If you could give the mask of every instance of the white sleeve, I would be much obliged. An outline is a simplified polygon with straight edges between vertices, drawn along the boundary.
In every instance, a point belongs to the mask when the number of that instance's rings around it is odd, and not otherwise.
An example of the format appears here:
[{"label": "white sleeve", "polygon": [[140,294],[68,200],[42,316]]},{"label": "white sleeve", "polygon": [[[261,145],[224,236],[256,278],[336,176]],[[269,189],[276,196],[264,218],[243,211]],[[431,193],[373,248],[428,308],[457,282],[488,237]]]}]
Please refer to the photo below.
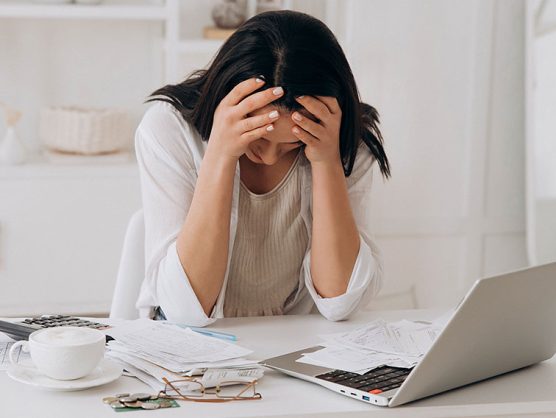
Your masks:
[{"label": "white sleeve", "polygon": [[345,319],[360,306],[365,306],[373,296],[379,292],[382,284],[382,264],[377,246],[372,240],[370,230],[370,217],[371,187],[373,175],[374,158],[365,144],[359,147],[354,168],[350,177],[346,178],[350,203],[359,233],[360,239],[360,248],[351,275],[346,292],[336,297],[324,298],[319,295],[314,287],[310,269],[310,260],[311,252],[310,247],[304,258],[302,268],[305,280],[305,284],[319,311],[323,316],[330,320],[336,321]]},{"label": "white sleeve", "polygon": [[150,295],[145,303],[141,294],[136,306],[148,304],[160,306],[168,320],[195,326],[203,326],[215,321],[206,315],[191,286],[177,254],[176,241],[192,201],[197,175],[191,151],[188,145],[188,138],[191,134],[180,115],[170,109],[168,105],[154,105],[146,113],[137,129],[135,139],[136,151],[140,175],[145,225],[145,279],[142,291]]}]

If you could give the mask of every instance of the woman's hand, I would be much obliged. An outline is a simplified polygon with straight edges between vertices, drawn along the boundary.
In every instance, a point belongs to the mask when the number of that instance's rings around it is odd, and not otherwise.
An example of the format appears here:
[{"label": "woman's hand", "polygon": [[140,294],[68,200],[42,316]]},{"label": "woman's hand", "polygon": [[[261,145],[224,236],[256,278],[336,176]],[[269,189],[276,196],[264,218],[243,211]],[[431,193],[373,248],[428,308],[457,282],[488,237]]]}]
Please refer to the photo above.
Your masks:
[{"label": "woman's hand", "polygon": [[339,147],[339,141],[342,112],[336,98],[323,96],[300,96],[295,99],[320,122],[316,122],[302,115],[298,112],[292,112],[292,119],[296,125],[292,129],[293,134],[300,140],[306,144],[305,153],[311,164],[318,163],[328,163],[337,164],[341,159]]},{"label": "woman's hand", "polygon": [[283,95],[283,89],[279,87],[269,88],[259,92],[251,94],[262,86],[265,81],[260,78],[252,78],[243,81],[237,85],[224,97],[215,110],[211,132],[208,143],[207,152],[216,154],[220,157],[236,160],[246,152],[250,143],[259,138],[274,128],[272,124],[279,116],[276,110],[267,114],[248,117],[248,114],[269,104]]}]

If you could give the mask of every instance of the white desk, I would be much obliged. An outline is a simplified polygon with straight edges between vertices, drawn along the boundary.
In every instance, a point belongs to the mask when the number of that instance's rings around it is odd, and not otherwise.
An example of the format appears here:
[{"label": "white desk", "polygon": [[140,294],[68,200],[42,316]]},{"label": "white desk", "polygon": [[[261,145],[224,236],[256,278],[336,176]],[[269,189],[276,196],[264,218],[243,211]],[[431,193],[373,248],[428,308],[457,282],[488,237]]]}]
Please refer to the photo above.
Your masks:
[{"label": "white desk", "polygon": [[[123,392],[142,392],[152,390],[134,378],[123,377],[108,385],[79,392],[52,392],[42,391],[11,380],[4,372],[0,372],[0,417],[54,417],[58,418],[73,417],[85,418],[92,417],[132,418],[163,417],[276,417],[281,416],[310,417],[406,417],[417,418],[486,416],[523,417],[556,417],[556,358],[537,365],[396,408],[377,407],[345,397],[318,386],[268,370],[258,386],[264,398],[260,401],[234,402],[223,404],[206,404],[190,402],[181,402],[181,407],[154,411],[125,412],[125,417],[114,411],[100,401],[103,397]],[[436,316],[439,312],[423,311],[386,311],[382,312],[362,312],[349,321],[336,323],[330,322],[318,315],[222,319],[210,327],[237,335],[240,344],[255,351],[253,358],[260,359],[307,347],[319,342],[318,334],[347,330],[379,317],[389,320],[405,318],[412,319],[429,319]]]}]

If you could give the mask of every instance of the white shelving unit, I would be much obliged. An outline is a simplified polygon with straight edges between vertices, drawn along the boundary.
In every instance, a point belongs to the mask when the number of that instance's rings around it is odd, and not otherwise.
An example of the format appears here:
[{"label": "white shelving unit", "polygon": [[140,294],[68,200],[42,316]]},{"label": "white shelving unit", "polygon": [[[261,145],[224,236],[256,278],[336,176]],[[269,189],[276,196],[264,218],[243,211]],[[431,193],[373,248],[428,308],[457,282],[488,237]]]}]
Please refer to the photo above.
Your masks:
[{"label": "white shelving unit", "polygon": [[[158,22],[163,30],[160,42],[163,59],[160,77],[163,84],[174,83],[183,78],[184,72],[180,65],[181,60],[188,54],[202,54],[208,57],[213,56],[224,42],[223,40],[205,39],[201,37],[182,38],[183,26],[187,24],[179,9],[187,3],[181,0],[155,0],[121,4],[103,3],[96,5],[68,4],[45,4],[35,3],[31,0],[23,1],[0,2],[0,27],[3,20],[40,20],[107,21],[117,23],[132,21]],[[5,179],[51,172],[59,173],[61,169],[73,175],[79,175],[83,166],[76,164],[59,165],[49,163],[47,159],[36,155],[22,166],[0,166],[0,179]],[[324,0],[325,21],[338,36],[341,41],[350,37],[338,33],[337,23],[341,20],[341,11],[346,4],[351,5],[350,0]],[[257,0],[247,0],[247,19],[256,13]],[[114,163],[106,164],[99,158],[98,165],[109,170],[116,170],[118,165]],[[282,5],[283,9],[293,9],[293,0],[283,0]],[[89,167],[96,163],[88,157],[83,165]],[[121,164],[126,167],[133,163],[126,162]]]},{"label": "white shelving unit", "polygon": [[[205,52],[214,54],[223,43],[223,40],[216,40],[199,38],[197,39],[181,39],[180,36],[182,23],[179,12],[180,0],[166,0],[166,5],[167,15],[165,37],[165,50],[166,54],[165,71],[165,78],[166,82],[173,82],[178,78],[183,75],[179,67],[179,55],[187,53],[192,53]],[[256,0],[248,0],[247,7],[247,18],[252,17],[256,11]],[[292,9],[292,0],[283,0],[283,9]]]},{"label": "white shelving unit", "polygon": [[94,19],[117,20],[145,20],[164,21],[168,19],[167,8],[163,5],[119,5],[107,4],[91,5],[69,4],[54,4],[50,5],[18,2],[19,3],[0,3],[0,18],[14,18],[53,19],[84,19],[89,20]]},{"label": "white shelving unit", "polygon": [[[0,280],[3,290],[0,294],[0,316],[14,315],[21,316],[45,313],[106,313],[109,308],[126,225],[131,214],[141,206],[138,173],[135,161],[106,162],[103,158],[83,158],[83,163],[50,163],[46,157],[34,156],[27,163],[16,166],[0,165]],[[24,1],[0,2],[0,32],[7,20],[74,21],[80,22],[103,21],[116,25],[128,22],[153,22],[160,26],[156,59],[163,57],[162,66],[157,67],[157,82],[172,83],[184,76],[180,64],[188,54],[213,55],[222,44],[223,40],[210,40],[191,37],[183,39],[184,26],[189,22],[181,16],[180,8],[187,3],[177,0],[122,5],[104,4],[89,6],[76,4],[62,5],[43,5]],[[249,0],[249,16],[254,15],[256,0]],[[291,1],[285,1],[284,6],[291,9]]]},{"label": "white shelving unit", "polygon": [[[72,4],[48,5],[28,3],[0,3],[0,18],[39,19],[57,19],[106,20],[126,20],[159,21],[164,25],[164,37],[163,41],[165,53],[165,82],[172,82],[182,75],[179,69],[179,55],[192,52],[204,52],[215,53],[224,41],[200,38],[183,40],[180,36],[182,21],[180,14],[180,0],[166,0],[157,5],[115,5],[111,4],[89,5]],[[248,18],[255,14],[256,6],[256,0],[248,0]],[[284,0],[283,9],[290,9],[292,5],[292,0]]]},{"label": "white shelving unit", "polygon": [[[40,20],[107,21],[117,23],[132,21],[158,22],[161,26],[163,35],[160,40],[160,44],[163,57],[161,80],[163,84],[174,83],[183,78],[184,72],[180,65],[182,58],[188,54],[202,54],[208,57],[214,55],[221,46],[225,40],[205,39],[201,37],[181,38],[183,26],[187,24],[187,20],[183,18],[180,9],[186,3],[182,0],[148,0],[122,4],[104,3],[97,5],[67,4],[45,4],[35,3],[31,0],[21,1],[12,0],[5,2],[0,2],[0,28],[2,20],[23,20],[36,19]],[[31,173],[38,173],[42,170],[47,170],[50,165],[45,157],[33,156],[25,166],[7,167],[0,166],[0,179],[6,179],[13,175],[21,176],[20,172]],[[325,21],[337,35],[337,23],[341,18],[341,10],[345,6],[344,1],[351,5],[349,0],[324,0]],[[257,0],[247,0],[247,18],[252,17],[256,12]],[[62,165],[62,169],[69,171],[77,171],[82,167],[77,164]],[[282,5],[283,9],[293,9],[293,0],[283,0]],[[109,169],[115,169],[116,164],[112,163],[106,165],[100,158],[98,164]],[[90,158],[85,164],[90,167],[93,163]],[[38,165],[32,169],[28,165]],[[345,38],[339,34],[339,40]]]},{"label": "white shelving unit", "polygon": [[[180,65],[181,60],[188,54],[202,54],[208,57],[214,55],[221,46],[225,40],[205,39],[201,37],[182,38],[183,27],[187,22],[180,12],[180,8],[186,3],[181,0],[155,0],[121,4],[103,3],[96,5],[68,4],[45,4],[35,3],[31,0],[23,1],[0,2],[0,27],[3,20],[36,20],[110,21],[117,23],[132,21],[158,22],[161,26],[163,35],[160,40],[160,44],[163,57],[161,80],[163,84],[174,83],[183,78],[184,72]],[[7,167],[0,166],[0,179],[6,179],[13,175],[20,176],[20,172],[37,173],[41,170],[47,170],[50,165],[46,159],[39,156],[33,156],[25,166]],[[325,0],[325,19],[334,31],[334,22],[340,9],[341,0]],[[257,0],[247,0],[247,18],[252,17],[256,12]],[[68,171],[78,171],[81,167],[77,164],[69,164],[61,167]],[[283,9],[293,9],[293,0],[283,0],[282,5]],[[117,166],[113,163],[107,165],[99,159],[98,165],[113,169]],[[28,165],[40,165],[31,170]],[[88,158],[87,166],[94,164]]]}]

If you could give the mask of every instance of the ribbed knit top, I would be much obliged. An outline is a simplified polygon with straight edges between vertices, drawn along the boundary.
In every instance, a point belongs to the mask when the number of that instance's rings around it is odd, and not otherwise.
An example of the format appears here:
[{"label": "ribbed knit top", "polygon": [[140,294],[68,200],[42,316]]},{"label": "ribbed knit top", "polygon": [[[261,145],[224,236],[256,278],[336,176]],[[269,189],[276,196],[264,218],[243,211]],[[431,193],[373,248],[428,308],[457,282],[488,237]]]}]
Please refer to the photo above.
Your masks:
[{"label": "ribbed knit top", "polygon": [[232,252],[224,305],[224,317],[279,315],[284,313],[284,308],[298,290],[299,276],[304,255],[308,245],[308,236],[305,224],[301,216],[301,184],[298,167],[301,152],[299,152],[292,165],[280,183],[267,193],[255,195],[240,181],[237,230]]}]

